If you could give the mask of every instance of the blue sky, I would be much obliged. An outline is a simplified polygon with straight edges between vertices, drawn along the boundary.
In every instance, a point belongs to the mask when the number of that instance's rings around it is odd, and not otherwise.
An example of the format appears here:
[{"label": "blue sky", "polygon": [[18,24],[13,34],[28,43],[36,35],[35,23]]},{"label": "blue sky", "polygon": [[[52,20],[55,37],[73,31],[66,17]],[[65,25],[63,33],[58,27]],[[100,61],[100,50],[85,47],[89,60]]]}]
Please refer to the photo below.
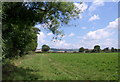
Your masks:
[{"label": "blue sky", "polygon": [[[95,2],[87,2],[83,3],[83,7],[82,9],[83,13],[79,15],[81,17],[75,20],[70,20],[69,24],[67,25],[62,26],[60,29],[64,31],[65,36],[63,37],[61,41],[54,41],[56,42],[51,41],[53,36],[55,36],[52,33],[44,29],[43,29],[41,25],[37,25],[34,27],[37,27],[41,29],[41,31],[39,35],[38,36],[38,45],[37,49],[40,49],[43,44],[47,44],[48,45],[52,48],[64,48],[71,49],[83,47],[86,48],[93,49],[94,45],[100,45],[102,49],[106,47],[113,47],[117,48],[118,46],[118,3],[116,2],[97,2],[93,1]],[[74,3],[75,6],[79,8],[80,8],[80,5],[78,3]]]}]

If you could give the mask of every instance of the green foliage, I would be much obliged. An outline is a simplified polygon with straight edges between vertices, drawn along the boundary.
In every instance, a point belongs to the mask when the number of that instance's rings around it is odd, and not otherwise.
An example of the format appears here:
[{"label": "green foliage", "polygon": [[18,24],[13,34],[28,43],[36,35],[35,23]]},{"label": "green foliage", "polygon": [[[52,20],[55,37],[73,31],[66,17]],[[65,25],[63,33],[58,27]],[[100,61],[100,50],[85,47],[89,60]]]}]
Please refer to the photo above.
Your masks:
[{"label": "green foliage", "polygon": [[2,49],[2,2],[0,2],[0,63],[1,65],[2,54],[3,50]]},{"label": "green foliage", "polygon": [[17,56],[21,56],[28,52],[30,50],[35,50],[35,49],[37,45],[37,34],[40,30],[36,28],[32,27],[35,26],[33,25],[40,24],[51,31],[52,31],[53,34],[55,34],[55,38],[56,37],[61,34],[61,30],[60,32],[59,27],[63,24],[67,24],[71,18],[73,18],[79,16],[80,10],[75,10],[75,7],[72,2],[4,2],[2,5],[2,31],[3,35],[2,37],[4,41],[5,46],[4,49],[4,56],[8,58],[14,57]]},{"label": "green foliage", "polygon": [[115,47],[114,52],[118,52],[118,48],[117,50]]},{"label": "green foliage", "polygon": [[84,52],[84,48],[82,46],[79,50],[79,52]]},{"label": "green foliage", "polygon": [[42,51],[45,52],[49,51],[50,49],[51,48],[47,45],[43,45],[42,47]]},{"label": "green foliage", "polygon": [[102,50],[107,53],[110,52],[109,47],[105,48]]},{"label": "green foliage", "polygon": [[115,50],[112,46],[111,51],[111,52],[115,52]]},{"label": "green foliage", "polygon": [[100,51],[101,50],[99,45],[95,45],[94,48],[93,52],[99,53]]}]

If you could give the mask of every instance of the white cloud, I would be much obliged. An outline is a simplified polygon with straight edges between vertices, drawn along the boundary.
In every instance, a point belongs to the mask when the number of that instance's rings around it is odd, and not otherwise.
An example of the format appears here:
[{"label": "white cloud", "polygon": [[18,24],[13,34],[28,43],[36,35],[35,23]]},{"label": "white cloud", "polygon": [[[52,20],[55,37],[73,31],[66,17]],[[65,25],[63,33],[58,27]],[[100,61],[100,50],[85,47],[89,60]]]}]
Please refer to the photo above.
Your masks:
[{"label": "white cloud", "polygon": [[53,35],[53,33],[49,33],[46,35],[51,36]]},{"label": "white cloud", "polygon": [[104,0],[94,0],[93,3],[95,5],[99,6],[103,6],[104,4]]},{"label": "white cloud", "polygon": [[70,37],[72,37],[76,34],[72,33],[71,33],[67,36]]},{"label": "white cloud", "polygon": [[63,41],[61,40],[62,41],[59,40],[53,43],[53,45],[54,47],[59,48],[69,48],[70,46],[71,45],[64,40]]},{"label": "white cloud", "polygon": [[108,48],[113,47],[118,48],[118,41],[114,39],[108,38],[104,40],[105,41],[101,43],[101,46],[106,47],[110,47]]},{"label": "white cloud", "polygon": [[[55,48],[69,48],[67,49],[74,48],[81,48],[79,47],[89,48],[93,49],[95,45],[100,45],[102,49],[103,48],[108,47],[113,47],[118,48],[118,41],[115,37],[119,36],[116,34],[116,33],[118,26],[118,21],[120,18],[116,18],[118,19],[113,20],[115,21],[109,22],[107,26],[101,29],[93,30],[95,31],[90,31],[84,36],[77,36],[78,42],[72,43],[67,42],[67,40],[60,40],[53,42],[54,41],[49,41],[48,42],[47,37],[50,37],[48,36],[52,34],[50,33],[49,32],[46,36],[43,32],[40,32],[40,36],[38,33],[37,37],[38,35],[38,48],[42,48],[40,47],[44,44],[48,44],[50,47]],[[71,32],[68,36],[69,37],[75,36],[75,34]],[[88,28],[87,26],[86,28]]]},{"label": "white cloud", "polygon": [[79,11],[80,15],[79,13],[79,18],[82,18],[81,12],[84,12],[88,7],[88,5],[84,3],[80,4],[81,3],[74,3],[75,7],[75,10],[79,10],[80,12]]},{"label": "white cloud", "polygon": [[79,4],[81,3],[74,3],[75,7],[75,9],[80,10],[82,12],[84,12],[88,7],[85,3]]},{"label": "white cloud", "polygon": [[99,15],[93,15],[93,16],[89,18],[89,21],[99,20],[100,19]]},{"label": "white cloud", "polygon": [[81,47],[92,49],[93,49],[95,45],[100,45],[102,50],[103,48],[108,47],[113,47],[118,48],[118,41],[114,39],[108,38],[104,38],[106,39],[102,39],[96,40],[98,39],[94,40],[92,40],[86,39],[88,40],[83,40],[83,39],[78,42],[80,43],[76,46]]},{"label": "white cloud", "polygon": [[118,28],[118,19],[120,19],[120,18],[115,19],[114,21],[110,22],[109,23],[106,27],[102,29],[98,29],[94,31],[91,31],[86,34],[85,39],[87,38],[96,39],[101,39],[106,38],[112,35],[116,32],[117,32]]},{"label": "white cloud", "polygon": [[82,29],[94,29],[96,27],[79,27]]},{"label": "white cloud", "polygon": [[95,39],[99,39],[108,37],[112,34],[110,33],[104,29],[99,29],[95,31],[92,31],[88,32],[86,38]]},{"label": "white cloud", "polygon": [[39,32],[39,34],[37,34],[38,40],[38,42],[44,43],[45,42],[44,38],[46,38],[46,36],[43,32]]},{"label": "white cloud", "polygon": [[37,44],[38,42],[37,48],[40,48],[42,43],[42,46],[46,41],[45,40],[46,36],[43,32],[39,32],[39,34],[37,34]]},{"label": "white cloud", "polygon": [[[117,29],[118,28],[118,24],[120,24],[120,18],[117,18],[115,21],[109,22],[109,26],[108,24],[107,29]],[[119,20],[119,21],[118,22],[118,20]]]},{"label": "white cloud", "polygon": [[96,10],[96,8],[100,6],[104,6],[104,1],[102,0],[94,0],[92,4],[89,8],[90,13],[91,12],[95,10]]},{"label": "white cloud", "polygon": [[82,36],[84,37],[80,39],[83,39],[79,42],[84,46],[85,44],[88,48],[92,47],[93,49],[94,45],[98,45],[97,44],[101,46],[102,48],[109,47],[114,47],[118,48],[118,40],[114,38],[110,38],[112,37],[116,37],[119,36],[115,33],[118,31],[118,21],[120,18],[118,18],[113,21],[108,23],[108,24],[105,28],[94,30],[96,31],[92,31],[88,32],[85,36]]},{"label": "white cloud", "polygon": [[[51,46],[57,48],[70,48],[70,44],[65,41],[66,40],[58,40],[48,41],[47,38],[48,37],[52,35],[52,33],[48,33],[46,36],[43,32],[39,32],[39,34],[37,34],[37,42],[38,44],[37,49],[40,49],[43,44],[48,44],[51,48]],[[59,36],[58,35],[58,37],[59,37]],[[65,36],[64,35],[64,37],[65,37]],[[51,37],[51,39],[52,39],[52,38]],[[55,42],[54,43],[54,41],[55,41]]]}]

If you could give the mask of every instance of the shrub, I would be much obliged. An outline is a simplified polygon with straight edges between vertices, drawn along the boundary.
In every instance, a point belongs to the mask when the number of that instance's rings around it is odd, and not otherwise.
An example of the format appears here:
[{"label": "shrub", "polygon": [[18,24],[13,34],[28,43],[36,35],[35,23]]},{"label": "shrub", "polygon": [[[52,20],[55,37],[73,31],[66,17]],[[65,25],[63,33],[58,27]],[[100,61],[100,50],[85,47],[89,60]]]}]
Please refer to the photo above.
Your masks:
[{"label": "shrub", "polygon": [[42,47],[42,51],[45,52],[49,51],[50,49],[51,48],[47,45],[43,45]]}]

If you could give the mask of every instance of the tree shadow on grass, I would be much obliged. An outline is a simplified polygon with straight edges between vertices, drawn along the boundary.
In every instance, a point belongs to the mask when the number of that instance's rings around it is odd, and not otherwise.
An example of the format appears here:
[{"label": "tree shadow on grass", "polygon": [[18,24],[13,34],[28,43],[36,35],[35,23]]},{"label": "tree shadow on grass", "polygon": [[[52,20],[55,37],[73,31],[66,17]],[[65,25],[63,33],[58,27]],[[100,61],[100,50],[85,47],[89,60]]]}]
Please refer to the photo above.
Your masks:
[{"label": "tree shadow on grass", "polygon": [[38,78],[41,79],[44,77],[36,74],[32,74],[41,70],[35,70],[28,68],[26,68],[18,67],[12,64],[6,64],[8,65],[4,65],[2,68],[2,78],[4,81],[11,80],[38,80]]}]

